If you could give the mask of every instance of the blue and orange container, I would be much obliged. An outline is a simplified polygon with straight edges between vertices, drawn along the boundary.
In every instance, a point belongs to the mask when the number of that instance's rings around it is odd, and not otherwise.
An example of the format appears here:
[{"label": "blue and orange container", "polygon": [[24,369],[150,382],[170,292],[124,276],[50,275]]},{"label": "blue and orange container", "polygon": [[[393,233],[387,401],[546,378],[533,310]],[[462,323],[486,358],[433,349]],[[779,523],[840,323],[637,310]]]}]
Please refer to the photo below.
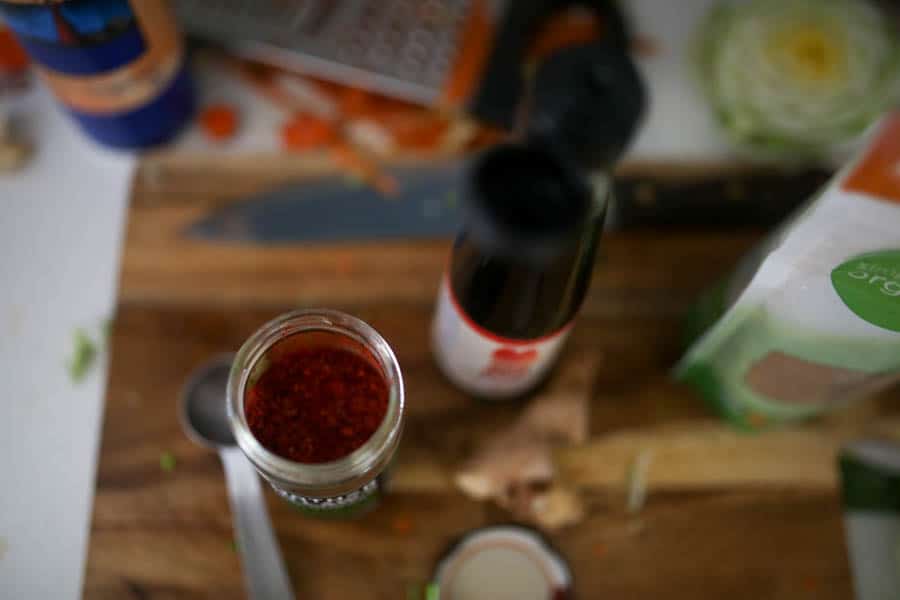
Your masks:
[{"label": "blue and orange container", "polygon": [[88,135],[104,145],[126,149],[144,148],[162,143],[173,137],[191,117],[194,107],[193,91],[186,65],[184,44],[166,0],[71,0],[56,2],[0,1],[0,17],[14,33],[35,64],[43,80]]}]

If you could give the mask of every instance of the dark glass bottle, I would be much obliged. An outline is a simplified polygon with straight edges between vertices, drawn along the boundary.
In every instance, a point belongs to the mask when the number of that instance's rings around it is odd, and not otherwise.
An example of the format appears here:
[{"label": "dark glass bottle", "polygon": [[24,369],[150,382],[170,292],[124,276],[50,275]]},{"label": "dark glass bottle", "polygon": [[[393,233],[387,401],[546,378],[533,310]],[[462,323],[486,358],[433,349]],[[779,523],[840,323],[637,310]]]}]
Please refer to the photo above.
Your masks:
[{"label": "dark glass bottle", "polygon": [[441,288],[432,331],[432,343],[437,362],[450,380],[467,392],[486,398],[516,397],[538,385],[555,362],[587,291],[609,199],[608,177],[590,176],[590,167],[599,164],[602,174],[624,150],[643,109],[643,90],[633,65],[617,46],[593,45],[564,51],[548,61],[536,77],[523,142],[496,147],[474,161],[463,194],[467,216],[463,230],[458,234]]},{"label": "dark glass bottle", "polygon": [[544,150],[528,146],[503,146],[486,155],[474,173],[470,201],[473,205],[469,229],[459,234],[449,266],[449,282],[461,308],[477,325],[501,337],[519,340],[542,338],[564,328],[575,314],[587,289],[595,250],[605,212],[604,206],[592,206],[591,191],[580,177],[568,171],[558,159]]},{"label": "dark glass bottle", "polygon": [[439,363],[452,382],[474,394],[487,397],[507,397],[519,395],[536,386],[552,365],[570,329],[570,325],[586,294],[605,212],[605,202],[598,203],[584,177],[555,154],[538,146],[523,144],[497,147],[484,155],[471,172],[466,198],[468,212],[467,227],[457,238],[442,287],[433,331],[434,349]]}]

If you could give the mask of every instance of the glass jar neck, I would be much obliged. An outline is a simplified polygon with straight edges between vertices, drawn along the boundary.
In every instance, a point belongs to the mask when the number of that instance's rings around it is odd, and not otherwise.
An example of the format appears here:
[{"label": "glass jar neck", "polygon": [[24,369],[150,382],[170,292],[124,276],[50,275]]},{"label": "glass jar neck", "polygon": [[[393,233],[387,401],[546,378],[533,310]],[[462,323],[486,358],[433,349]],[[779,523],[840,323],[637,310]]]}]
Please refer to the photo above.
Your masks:
[{"label": "glass jar neck", "polygon": [[[386,341],[371,327],[359,319],[334,310],[314,309],[296,311],[280,316],[262,327],[248,339],[237,353],[230,372],[227,394],[229,420],[238,445],[264,478],[281,490],[310,497],[331,497],[349,493],[365,485],[385,469],[397,448],[402,430],[402,416],[404,408],[404,395],[402,377],[396,358]],[[282,339],[311,332],[322,332],[345,337],[372,356],[384,377],[388,391],[387,409],[381,424],[366,442],[348,455],[331,462],[310,464],[294,462],[270,451],[259,442],[250,430],[245,413],[245,397],[252,378],[259,376],[258,370],[268,350]]]}]

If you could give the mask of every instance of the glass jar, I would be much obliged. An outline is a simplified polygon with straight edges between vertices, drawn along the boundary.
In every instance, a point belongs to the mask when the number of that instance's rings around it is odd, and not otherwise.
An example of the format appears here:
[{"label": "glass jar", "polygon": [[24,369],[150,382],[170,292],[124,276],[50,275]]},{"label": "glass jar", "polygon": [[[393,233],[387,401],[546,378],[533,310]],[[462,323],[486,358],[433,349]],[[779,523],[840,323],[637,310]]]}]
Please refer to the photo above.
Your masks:
[{"label": "glass jar", "polygon": [[[259,473],[281,497],[303,511],[318,516],[351,516],[373,507],[384,490],[387,469],[398,446],[402,431],[404,406],[404,391],[400,368],[391,348],[378,332],[361,320],[335,310],[315,309],[295,311],[281,316],[260,327],[243,345],[236,356],[231,369],[227,391],[227,404],[230,423],[238,445]],[[381,423],[367,441],[347,455],[330,462],[316,463],[300,463],[281,456],[264,447],[251,431],[245,413],[245,400],[248,388],[265,372],[268,355],[273,348],[288,344],[293,348],[333,348],[351,351],[371,364],[383,376],[387,389],[387,408]]]}]

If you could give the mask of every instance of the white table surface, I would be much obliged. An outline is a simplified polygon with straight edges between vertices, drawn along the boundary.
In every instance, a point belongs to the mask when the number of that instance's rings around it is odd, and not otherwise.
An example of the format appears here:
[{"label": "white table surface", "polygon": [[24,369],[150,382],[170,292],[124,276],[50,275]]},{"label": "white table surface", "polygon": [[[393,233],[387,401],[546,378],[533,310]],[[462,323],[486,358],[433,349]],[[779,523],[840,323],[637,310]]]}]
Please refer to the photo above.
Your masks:
[{"label": "white table surface", "polygon": [[[74,330],[80,326],[96,332],[113,311],[123,223],[134,157],[102,151],[85,139],[56,107],[47,94],[38,87],[19,103],[16,111],[37,143],[39,153],[23,172],[0,176],[0,379],[4,384],[4,398],[0,403],[0,598],[20,600],[43,599],[63,600],[80,597],[87,544],[106,374],[105,356],[81,383],[72,383],[65,364],[72,352]],[[731,153],[718,134],[687,74],[686,37],[711,0],[632,0],[627,6],[640,23],[640,32],[660,44],[660,54],[640,61],[652,98],[649,113],[629,157],[656,160],[715,160]],[[258,120],[271,121],[271,114],[263,113]]]},{"label": "white table surface", "polygon": [[0,176],[0,379],[3,383],[3,398],[0,402],[0,598],[12,600],[50,599],[61,600],[80,597],[92,497],[106,370],[105,356],[80,383],[72,383],[66,364],[73,347],[73,332],[78,326],[96,332],[113,310],[120,240],[134,158],[101,151],[85,139],[56,107],[46,93],[38,88],[19,101],[15,111],[37,143],[37,155],[22,172]]}]

